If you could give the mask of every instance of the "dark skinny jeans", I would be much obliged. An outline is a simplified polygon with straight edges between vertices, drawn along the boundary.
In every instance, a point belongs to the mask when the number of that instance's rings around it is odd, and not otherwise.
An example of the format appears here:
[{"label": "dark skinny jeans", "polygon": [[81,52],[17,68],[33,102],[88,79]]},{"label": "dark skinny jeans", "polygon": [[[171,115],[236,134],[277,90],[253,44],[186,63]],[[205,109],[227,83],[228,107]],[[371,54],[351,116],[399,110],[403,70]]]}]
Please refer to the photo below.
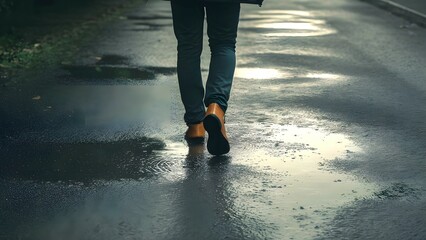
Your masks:
[{"label": "dark skinny jeans", "polygon": [[[239,21],[240,7],[240,3],[229,3],[217,2],[201,3],[201,1],[187,0],[172,0],[171,4],[172,10],[174,32],[178,42],[177,48],[178,52],[177,71],[180,91],[185,110],[184,120],[188,125],[201,122],[203,120],[205,112],[205,107],[212,103],[216,103],[220,105],[223,110],[227,110],[236,63],[235,51],[238,25]],[[203,47],[203,33],[204,19],[205,13],[207,20],[207,31],[211,53],[211,57],[208,77],[206,85],[205,97],[200,64],[200,58]]]}]

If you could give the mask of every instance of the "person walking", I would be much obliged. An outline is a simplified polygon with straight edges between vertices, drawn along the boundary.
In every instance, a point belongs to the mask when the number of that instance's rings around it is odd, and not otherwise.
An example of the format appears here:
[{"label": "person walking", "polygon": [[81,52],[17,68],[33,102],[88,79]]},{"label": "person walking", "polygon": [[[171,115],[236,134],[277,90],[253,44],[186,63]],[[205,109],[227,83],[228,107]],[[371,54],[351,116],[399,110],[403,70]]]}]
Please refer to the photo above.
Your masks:
[{"label": "person walking", "polygon": [[[171,0],[171,5],[174,31],[177,41],[177,73],[181,98],[185,108],[184,120],[188,127],[184,137],[189,144],[204,144],[205,132],[208,132],[207,150],[213,155],[221,155],[230,152],[230,147],[225,127],[225,115],[228,105],[236,63],[235,51],[240,11],[240,0]],[[211,56],[208,76],[205,89],[203,85],[200,64],[200,58],[203,47],[203,30],[205,15],[207,20],[207,32]],[[253,3],[261,4],[262,0],[247,0]]]}]

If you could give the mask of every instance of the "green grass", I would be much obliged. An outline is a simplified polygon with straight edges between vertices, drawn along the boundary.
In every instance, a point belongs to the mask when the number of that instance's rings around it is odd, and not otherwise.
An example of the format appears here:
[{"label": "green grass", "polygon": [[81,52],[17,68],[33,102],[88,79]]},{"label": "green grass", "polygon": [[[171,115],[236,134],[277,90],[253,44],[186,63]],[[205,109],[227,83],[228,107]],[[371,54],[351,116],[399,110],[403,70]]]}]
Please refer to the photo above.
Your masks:
[{"label": "green grass", "polygon": [[40,71],[47,71],[51,68],[54,68],[62,62],[71,62],[75,54],[83,43],[95,37],[97,32],[110,21],[117,18],[127,8],[145,0],[93,0],[91,4],[82,6],[75,4],[71,6],[63,5],[48,7],[28,16],[24,19],[17,14],[17,18],[8,19],[8,25],[3,26],[2,33],[0,36],[0,84],[4,86],[22,83],[28,79],[26,73],[29,72],[33,75]]}]

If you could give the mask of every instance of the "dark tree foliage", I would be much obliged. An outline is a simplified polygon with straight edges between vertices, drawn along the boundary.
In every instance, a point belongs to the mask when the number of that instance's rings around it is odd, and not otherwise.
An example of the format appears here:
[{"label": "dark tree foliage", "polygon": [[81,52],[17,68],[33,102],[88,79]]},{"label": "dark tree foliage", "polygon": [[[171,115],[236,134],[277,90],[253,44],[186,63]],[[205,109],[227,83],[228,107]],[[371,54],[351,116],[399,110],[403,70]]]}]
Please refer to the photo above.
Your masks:
[{"label": "dark tree foliage", "polygon": [[27,22],[31,23],[34,18],[39,18],[42,16],[53,12],[58,14],[72,11],[77,8],[82,9],[87,7],[91,5],[96,2],[103,2],[96,0],[0,0],[0,33],[14,25],[23,25],[21,24]]},{"label": "dark tree foliage", "polygon": [[2,14],[9,11],[13,5],[14,0],[0,0],[0,14]]},{"label": "dark tree foliage", "polygon": [[0,0],[0,14],[7,14],[13,12],[31,11],[33,9],[42,6],[48,6],[56,4],[79,4],[83,2],[89,2],[91,1],[71,0]]}]

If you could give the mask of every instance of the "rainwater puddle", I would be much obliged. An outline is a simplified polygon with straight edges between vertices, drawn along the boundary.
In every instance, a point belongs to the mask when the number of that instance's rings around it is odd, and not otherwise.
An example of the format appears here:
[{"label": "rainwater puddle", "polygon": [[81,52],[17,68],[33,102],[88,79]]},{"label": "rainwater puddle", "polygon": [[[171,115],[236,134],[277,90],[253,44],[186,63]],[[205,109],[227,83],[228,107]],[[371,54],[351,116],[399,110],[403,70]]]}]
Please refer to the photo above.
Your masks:
[{"label": "rainwater puddle", "polygon": [[289,77],[289,73],[286,73],[281,71],[277,69],[269,68],[237,68],[234,75],[235,78],[250,79],[275,79]]},{"label": "rainwater puddle", "polygon": [[2,161],[2,167],[0,170],[0,179],[27,180],[32,180],[38,182],[80,182],[89,183],[102,180],[140,179],[150,177],[168,171],[168,163],[156,155],[155,151],[161,150],[165,148],[165,144],[160,140],[141,137],[143,138],[128,140],[121,140],[109,142],[74,142],[68,143],[64,142],[60,143],[54,142],[37,142],[10,144],[2,145],[3,149],[0,154]]},{"label": "rainwater puddle", "polygon": [[[299,127],[290,125],[266,124],[245,124],[236,125],[228,124],[230,133],[235,133],[231,137],[231,152],[222,159],[217,159],[208,154],[204,145],[189,148],[182,142],[166,141],[166,148],[157,152],[160,156],[175,164],[170,165],[171,170],[162,173],[162,178],[180,185],[198,178],[194,190],[204,185],[217,184],[214,195],[227,203],[222,210],[226,212],[234,225],[244,231],[255,232],[260,237],[265,236],[276,239],[311,239],[321,233],[323,227],[331,220],[338,209],[357,200],[373,196],[377,186],[359,180],[352,176],[337,172],[327,167],[329,162],[335,159],[343,160],[350,157],[352,153],[362,154],[363,150],[346,135],[339,133],[333,133],[319,128]],[[216,176],[214,183],[210,182],[212,176]]]},{"label": "rainwater puddle", "polygon": [[267,14],[267,15],[271,14],[275,14],[278,16],[283,16],[287,15],[299,17],[307,17],[312,15],[312,13],[307,11],[295,10],[262,10],[258,12],[261,14]]},{"label": "rainwater puddle", "polygon": [[[2,112],[6,113],[2,119],[2,125],[7,127],[7,135],[1,137],[6,138],[10,133],[16,141],[33,142],[83,142],[112,141],[150,136],[169,125],[175,110],[172,103],[176,97],[175,82],[169,80],[169,76],[160,76],[154,81],[147,81],[143,84],[125,84],[107,85],[85,84],[55,85],[47,87],[42,87],[28,91],[12,91],[7,94],[8,99],[3,105]],[[16,111],[16,106],[10,103],[19,104],[21,111]]]},{"label": "rainwater puddle", "polygon": [[319,27],[311,23],[289,22],[282,22],[278,23],[274,22],[276,23],[265,23],[257,25],[257,27],[262,28],[280,29],[299,30],[319,30]]},{"label": "rainwater puddle", "polygon": [[276,84],[269,84],[273,82],[267,82],[269,80],[283,80],[282,83],[287,84],[297,84],[301,87],[318,86],[318,85],[325,86],[331,84],[336,84],[348,79],[348,76],[333,73],[321,72],[310,72],[304,71],[300,68],[285,68],[281,67],[280,69],[272,68],[252,68],[238,67],[235,72],[234,77],[245,80],[267,80],[260,82],[258,81],[239,87],[243,89],[246,88],[252,89],[255,84],[259,84],[261,89],[282,90],[282,86],[276,82],[274,82]]},{"label": "rainwater puddle", "polygon": [[105,54],[98,58],[98,61],[95,63],[98,65],[127,65],[130,63],[130,59],[127,57],[119,55],[109,54]]},{"label": "rainwater puddle", "polygon": [[337,57],[337,54],[326,48],[319,48],[321,47],[316,48],[298,47],[293,46],[290,48],[282,48],[276,49],[278,48],[274,46],[273,48],[268,48],[266,47],[262,49],[259,49],[254,53],[259,54],[271,54],[269,53],[277,54],[281,54],[293,56],[304,56],[309,57],[313,56],[324,57]]},{"label": "rainwater puddle", "polygon": [[[336,159],[344,159],[355,153],[363,153],[361,149],[344,134],[332,133],[319,129],[306,128],[287,125],[274,125],[266,126],[251,124],[253,125],[242,126],[241,132],[250,132],[249,134],[240,136],[240,144],[234,148],[232,155],[232,163],[250,167],[259,174],[248,176],[232,183],[236,196],[234,204],[237,212],[245,212],[247,218],[261,219],[263,223],[272,227],[278,239],[294,237],[298,239],[315,237],[321,230],[322,225],[332,218],[338,208],[355,200],[369,196],[374,192],[375,186],[358,180],[351,176],[327,169],[327,162]],[[252,136],[261,136],[256,139]]]},{"label": "rainwater puddle", "polygon": [[[115,66],[106,65],[98,66],[87,66],[67,65],[62,68],[69,73],[60,79],[65,83],[72,84],[83,84],[81,83],[102,84],[133,83],[139,81],[148,80],[152,80],[156,79],[156,76],[160,74],[165,75],[172,75],[176,72],[175,68],[163,67],[141,67]],[[106,61],[114,62],[115,58],[109,57]],[[102,62],[102,58],[101,58],[99,62]]]},{"label": "rainwater puddle", "polygon": [[240,25],[240,29],[247,31],[258,32],[267,37],[308,37],[323,36],[337,33],[338,31],[328,26],[326,22],[316,17],[313,13],[305,11],[290,11],[265,10],[259,12],[259,15],[250,15],[245,17],[256,20],[256,24],[254,27],[251,21],[243,21]]}]

